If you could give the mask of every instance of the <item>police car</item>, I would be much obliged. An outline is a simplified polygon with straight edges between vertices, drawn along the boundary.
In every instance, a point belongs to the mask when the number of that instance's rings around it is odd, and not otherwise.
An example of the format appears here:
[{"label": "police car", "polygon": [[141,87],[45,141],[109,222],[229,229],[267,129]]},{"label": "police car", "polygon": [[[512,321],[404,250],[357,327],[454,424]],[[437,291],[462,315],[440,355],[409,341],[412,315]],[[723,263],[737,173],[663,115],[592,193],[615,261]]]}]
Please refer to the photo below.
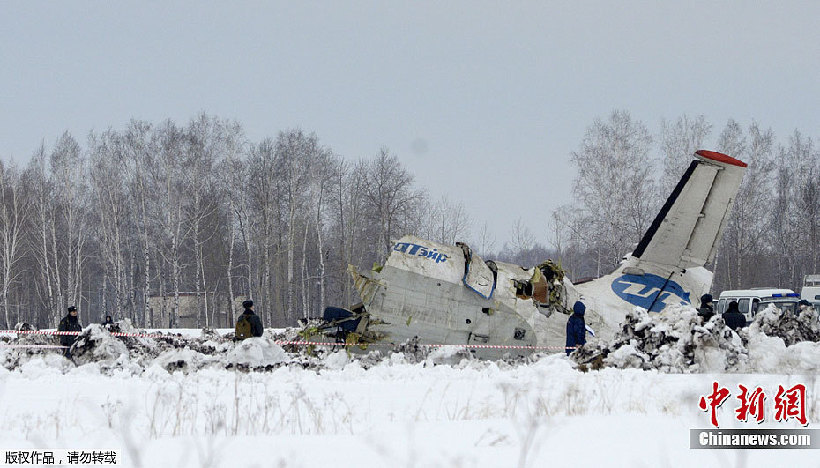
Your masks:
[{"label": "police car", "polygon": [[800,295],[789,289],[773,288],[754,288],[745,290],[732,290],[724,291],[719,295],[719,299],[716,307],[716,313],[721,314],[725,312],[730,301],[737,301],[739,311],[745,316],[747,323],[753,321],[754,317],[758,311],[761,311],[773,303],[784,313],[794,313],[798,308],[798,304],[800,300]]}]

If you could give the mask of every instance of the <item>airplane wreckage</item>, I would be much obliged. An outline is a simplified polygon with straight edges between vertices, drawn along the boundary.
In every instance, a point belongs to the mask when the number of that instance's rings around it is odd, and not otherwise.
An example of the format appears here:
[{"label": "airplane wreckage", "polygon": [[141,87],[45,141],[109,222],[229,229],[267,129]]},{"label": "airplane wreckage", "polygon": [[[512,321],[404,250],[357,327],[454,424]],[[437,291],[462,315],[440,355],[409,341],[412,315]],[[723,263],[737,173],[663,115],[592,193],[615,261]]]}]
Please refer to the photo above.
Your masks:
[{"label": "airplane wreckage", "polygon": [[747,164],[721,153],[699,150],[634,251],[611,274],[575,285],[567,278],[559,265],[549,260],[532,268],[482,259],[467,244],[445,245],[408,235],[395,242],[384,265],[367,272],[359,272],[352,264],[348,269],[362,302],[350,309],[326,308],[323,325],[304,329],[303,337],[315,340],[365,345],[371,343],[402,343],[415,338],[419,344],[469,345],[477,357],[492,358],[527,355],[534,351],[563,352],[567,319],[576,300],[582,300],[586,306],[585,323],[606,340],[614,335],[626,314],[637,306],[658,313],[667,306],[691,304],[710,289],[713,274],[703,266],[713,260]]}]

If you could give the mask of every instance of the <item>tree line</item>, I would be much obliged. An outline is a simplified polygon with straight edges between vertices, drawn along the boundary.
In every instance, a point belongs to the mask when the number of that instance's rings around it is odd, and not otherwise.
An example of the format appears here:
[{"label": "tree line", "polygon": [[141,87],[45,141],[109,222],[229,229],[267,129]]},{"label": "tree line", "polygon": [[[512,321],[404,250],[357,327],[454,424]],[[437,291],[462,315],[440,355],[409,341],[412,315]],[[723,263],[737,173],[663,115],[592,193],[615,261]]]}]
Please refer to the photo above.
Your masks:
[{"label": "tree line", "polygon": [[[359,300],[346,273],[348,263],[364,268],[385,260],[393,240],[407,233],[448,244],[467,239],[481,256],[531,266],[549,257],[557,259],[572,278],[605,274],[616,267],[622,256],[634,248],[697,149],[705,148],[714,128],[702,117],[663,121],[656,136],[626,111],[615,110],[606,119],[596,119],[570,157],[578,172],[573,184],[573,202],[553,211],[550,223],[534,234],[523,220],[510,225],[510,239],[497,251],[487,225],[476,227],[461,203],[444,198],[434,201],[395,154],[385,147],[371,157],[351,161],[336,154],[314,134],[291,128],[259,142],[249,141],[239,123],[201,113],[183,126],[170,120],[158,123],[133,120],[123,128],[90,133],[84,146],[67,132],[52,145],[41,144],[24,167],[0,160],[0,320],[6,328],[25,321],[41,327],[54,326],[68,305],[77,305],[83,322],[99,320],[107,314],[147,327],[178,326],[181,297],[195,297],[197,326],[232,326],[236,315],[234,297],[253,299],[265,323],[274,326],[294,325],[297,318],[318,315],[326,305],[350,305]],[[754,123],[745,128],[730,119],[711,148],[750,163],[712,268],[716,271],[714,290],[768,285],[798,288],[804,274],[818,272],[818,225],[820,221],[820,153],[811,140],[796,130],[783,142],[776,141],[772,131]],[[151,308],[151,297],[164,297],[161,312]]]},{"label": "tree line", "polygon": [[[42,144],[25,167],[0,161],[0,320],[8,327],[24,321],[41,327],[54,326],[69,305],[78,305],[83,322],[100,320],[106,314],[148,327],[175,327],[178,323],[181,296],[195,296],[198,326],[233,326],[236,312],[233,299],[240,296],[257,301],[257,313],[271,326],[293,325],[299,317],[317,316],[326,304],[350,304],[358,300],[346,273],[347,265],[370,266],[386,257],[391,240],[411,231],[450,244],[463,237],[471,223],[462,205],[443,199],[434,201],[387,147],[372,157],[349,162],[321,144],[317,136],[295,128],[255,143],[247,139],[240,124],[201,113],[184,126],[169,120],[158,124],[133,120],[124,129],[90,133],[84,147],[71,135],[65,132],[52,147]],[[168,311],[152,311],[150,297],[165,297]]]}]

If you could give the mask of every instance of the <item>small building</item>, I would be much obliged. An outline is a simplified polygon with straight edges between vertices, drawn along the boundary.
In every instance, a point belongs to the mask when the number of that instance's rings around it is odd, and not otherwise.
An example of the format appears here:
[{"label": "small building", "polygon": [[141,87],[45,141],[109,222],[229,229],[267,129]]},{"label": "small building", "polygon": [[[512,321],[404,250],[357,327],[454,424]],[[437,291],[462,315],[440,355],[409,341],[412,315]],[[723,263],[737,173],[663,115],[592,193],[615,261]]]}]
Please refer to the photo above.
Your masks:
[{"label": "small building", "polygon": [[[241,302],[245,299],[242,295],[233,301],[234,314],[229,314],[226,307],[227,299],[224,295],[216,295],[212,293],[196,292],[179,292],[179,314],[175,328],[197,328],[197,319],[199,314],[203,314],[200,324],[204,327],[206,323],[213,328],[233,327],[233,318],[236,313],[241,313]],[[160,296],[149,296],[149,321],[154,327],[161,328],[171,327],[170,316],[174,306],[175,295],[173,293]],[[204,316],[206,300],[207,298],[208,316],[207,323]]]}]

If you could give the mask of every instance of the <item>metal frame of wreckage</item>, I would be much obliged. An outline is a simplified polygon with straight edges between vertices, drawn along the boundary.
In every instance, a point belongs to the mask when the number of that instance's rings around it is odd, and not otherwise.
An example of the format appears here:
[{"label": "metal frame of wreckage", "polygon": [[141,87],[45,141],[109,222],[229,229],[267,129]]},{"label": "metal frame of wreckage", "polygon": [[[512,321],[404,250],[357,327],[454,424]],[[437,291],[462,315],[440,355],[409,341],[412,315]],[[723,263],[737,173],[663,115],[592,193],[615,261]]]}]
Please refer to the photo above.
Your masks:
[{"label": "metal frame of wreckage", "polygon": [[[434,348],[453,347],[487,349],[523,349],[536,350],[543,349],[559,350],[576,349],[576,347],[511,345],[453,344],[436,344],[418,343],[413,346]],[[376,343],[348,343],[344,342],[336,343],[332,342],[306,341],[273,340],[274,344],[280,345],[311,346],[326,346],[357,347],[364,349],[371,346],[399,346],[402,344],[380,342]],[[84,332],[74,331],[42,331],[0,330],[0,335],[7,334],[61,335],[78,336]],[[134,333],[109,332],[111,336],[124,337],[155,338],[174,338],[193,339],[170,334],[168,335],[160,334]],[[33,348],[69,348],[69,346],[49,345],[22,345],[0,344],[0,347]]]}]

